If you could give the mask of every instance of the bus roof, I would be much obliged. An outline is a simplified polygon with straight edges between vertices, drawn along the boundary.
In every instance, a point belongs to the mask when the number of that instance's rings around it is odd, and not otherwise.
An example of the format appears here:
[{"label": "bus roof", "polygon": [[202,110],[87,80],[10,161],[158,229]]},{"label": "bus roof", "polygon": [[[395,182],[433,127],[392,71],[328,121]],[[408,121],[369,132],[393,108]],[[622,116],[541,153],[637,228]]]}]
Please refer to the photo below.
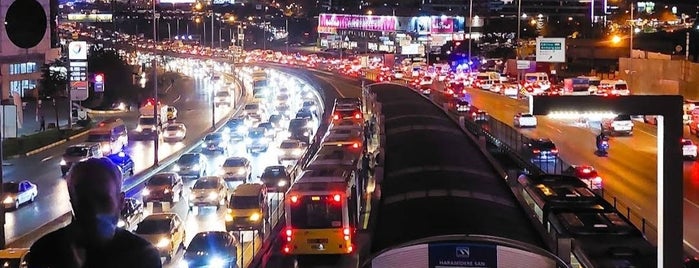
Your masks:
[{"label": "bus roof", "polygon": [[289,191],[289,194],[293,193],[303,195],[316,195],[321,194],[340,193],[338,192],[345,193],[347,190],[348,184],[344,182],[302,182],[298,181],[294,183]]},{"label": "bus roof", "polygon": [[341,168],[321,168],[319,169],[313,169],[304,171],[301,175],[297,181],[297,183],[312,182],[347,182],[352,175],[349,169]]}]

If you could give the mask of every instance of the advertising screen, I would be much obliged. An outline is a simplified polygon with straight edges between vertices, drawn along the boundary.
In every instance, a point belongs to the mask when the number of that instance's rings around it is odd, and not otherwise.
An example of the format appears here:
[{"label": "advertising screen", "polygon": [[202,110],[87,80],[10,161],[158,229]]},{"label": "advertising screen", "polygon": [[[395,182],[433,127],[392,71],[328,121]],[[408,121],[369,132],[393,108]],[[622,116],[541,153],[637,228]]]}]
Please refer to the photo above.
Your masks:
[{"label": "advertising screen", "polygon": [[[158,3],[163,4],[189,4],[194,3],[197,1],[193,0],[158,0]],[[214,0],[213,4],[217,4],[216,1],[218,0]]]},{"label": "advertising screen", "polygon": [[349,29],[371,31],[395,31],[397,22],[395,16],[382,16],[360,15],[336,14],[328,14],[324,13],[319,15],[319,22],[318,27],[327,31],[325,28],[345,29]]}]

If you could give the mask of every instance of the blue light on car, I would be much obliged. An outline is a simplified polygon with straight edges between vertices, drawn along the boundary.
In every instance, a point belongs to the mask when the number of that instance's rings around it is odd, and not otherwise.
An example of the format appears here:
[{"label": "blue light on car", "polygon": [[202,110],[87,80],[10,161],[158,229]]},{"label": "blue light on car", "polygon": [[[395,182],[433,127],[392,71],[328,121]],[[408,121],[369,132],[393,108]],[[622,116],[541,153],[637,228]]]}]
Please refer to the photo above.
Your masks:
[{"label": "blue light on car", "polygon": [[218,257],[212,257],[209,262],[209,267],[216,268],[223,268],[225,264],[225,262],[222,258]]}]

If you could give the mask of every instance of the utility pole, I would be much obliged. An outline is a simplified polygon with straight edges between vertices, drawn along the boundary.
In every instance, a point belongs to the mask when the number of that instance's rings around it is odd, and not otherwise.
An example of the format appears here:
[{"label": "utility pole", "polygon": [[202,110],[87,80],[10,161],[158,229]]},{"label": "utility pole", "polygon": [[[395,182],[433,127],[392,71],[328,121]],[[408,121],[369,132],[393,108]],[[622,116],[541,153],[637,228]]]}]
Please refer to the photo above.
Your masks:
[{"label": "utility pole", "polygon": [[286,18],[285,23],[285,29],[287,34],[286,41],[286,52],[288,55],[289,51],[289,44],[290,40],[289,25],[288,18]]},{"label": "utility pole", "polygon": [[[215,100],[215,93],[216,89],[215,88],[211,90],[212,108],[212,130],[215,130],[216,126],[215,113],[216,109]],[[214,20],[215,14],[212,6],[211,13],[211,48],[213,54],[214,44]],[[213,79],[214,70],[212,67],[212,77]],[[210,83],[214,81],[211,79]]]},{"label": "utility pole", "polygon": [[[472,60],[472,35],[473,15],[473,9],[472,4],[473,6],[473,0],[469,0],[469,30],[468,49],[468,61],[471,62]],[[469,68],[469,73],[471,69],[471,64],[468,64]]]},{"label": "utility pole", "polygon": [[629,47],[630,53],[629,57],[632,58],[633,58],[633,40],[635,32],[634,10],[634,5],[632,1],[630,11],[631,22],[630,33],[630,38]]},{"label": "utility pole", "polygon": [[[158,53],[157,46],[153,45],[153,53],[155,56],[153,60],[152,66],[154,75],[153,83],[154,87],[154,103],[153,107],[154,113],[155,126],[154,145],[154,166],[159,166],[159,153],[158,155],[159,147],[158,149],[159,144],[160,128],[161,123],[159,119],[158,108],[160,107],[158,97],[157,59]],[[157,36],[156,13],[156,1],[152,1],[153,15],[153,33],[154,43],[157,43]]]}]

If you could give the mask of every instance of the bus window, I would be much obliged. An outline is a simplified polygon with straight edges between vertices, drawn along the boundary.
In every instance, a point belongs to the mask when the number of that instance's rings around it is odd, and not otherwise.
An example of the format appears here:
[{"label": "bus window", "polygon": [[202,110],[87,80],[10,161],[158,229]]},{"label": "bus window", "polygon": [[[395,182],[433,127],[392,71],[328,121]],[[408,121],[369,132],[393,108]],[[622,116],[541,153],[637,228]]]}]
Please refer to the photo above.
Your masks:
[{"label": "bus window", "polygon": [[301,197],[297,205],[292,205],[290,213],[291,217],[291,225],[296,229],[314,229],[335,228],[342,227],[342,210],[341,201],[338,202],[327,197],[309,196]]}]

